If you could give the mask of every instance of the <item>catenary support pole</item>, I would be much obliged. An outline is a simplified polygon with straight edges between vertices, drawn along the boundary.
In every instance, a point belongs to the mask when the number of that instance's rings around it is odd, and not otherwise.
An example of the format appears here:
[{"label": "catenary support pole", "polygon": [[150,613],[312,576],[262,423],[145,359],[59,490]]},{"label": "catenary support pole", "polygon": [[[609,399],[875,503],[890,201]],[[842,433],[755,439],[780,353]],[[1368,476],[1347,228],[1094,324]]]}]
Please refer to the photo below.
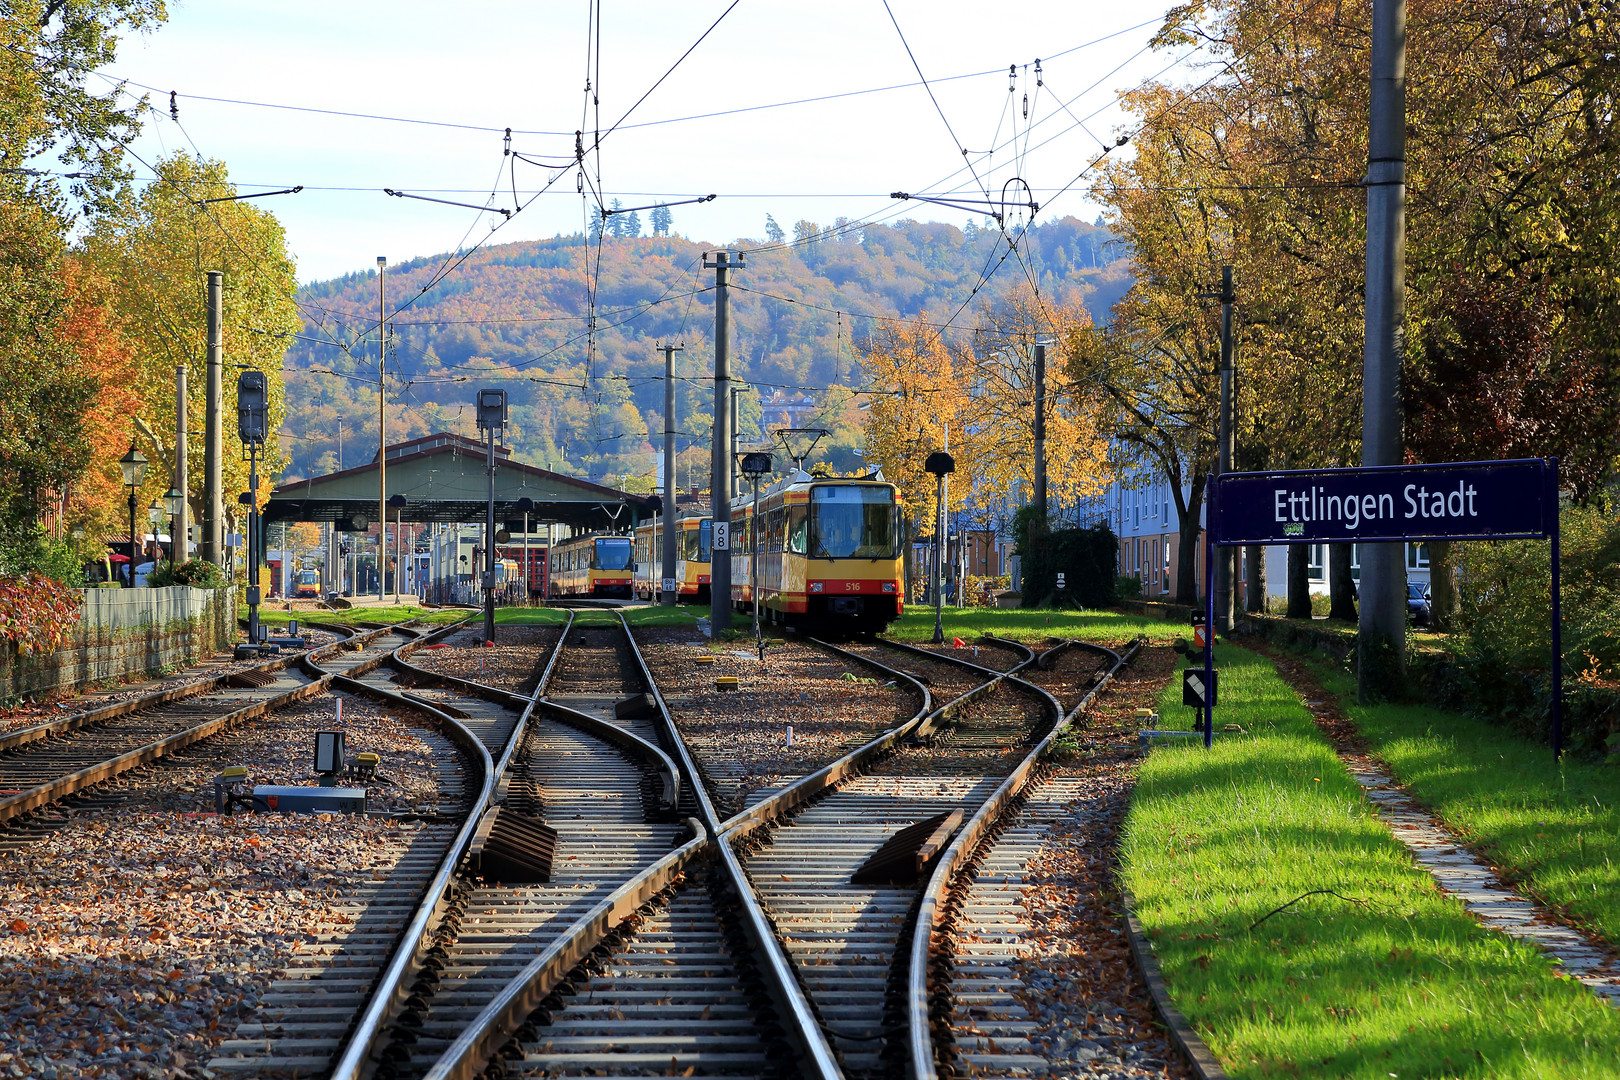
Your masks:
[{"label": "catenary support pole", "polygon": [[486,510],[486,533],[484,547],[485,564],[484,579],[484,639],[492,644],[495,636],[494,583],[496,538],[495,515],[495,486],[496,466],[495,459],[496,427],[492,426],[487,429],[486,462],[488,477],[488,500]]},{"label": "catenary support pole", "polygon": [[[711,436],[711,502],[712,538],[710,635],[717,639],[731,628],[731,561],[729,539],[731,488],[730,436],[731,431],[729,349],[729,272],[744,265],[742,252],[718,251],[705,256],[704,267],[716,271],[715,330],[714,420]],[[719,543],[723,530],[729,541],[723,549]]]},{"label": "catenary support pole", "polygon": [[378,599],[382,600],[384,593],[384,562],[387,545],[386,437],[385,359],[387,330],[385,307],[385,282],[386,256],[377,256],[379,290],[379,450],[378,454],[379,476],[379,535],[377,568],[378,580]]},{"label": "catenary support pole", "polygon": [[221,328],[222,324],[222,272],[210,270],[207,274],[207,337],[203,513],[201,558],[225,568],[223,540],[224,499],[223,492],[223,362]]},{"label": "catenary support pole", "polygon": [[[1225,474],[1233,469],[1234,435],[1233,304],[1235,300],[1232,265],[1223,265],[1220,297],[1221,307],[1219,388],[1218,473]],[[1218,546],[1215,550],[1215,628],[1224,634],[1232,630],[1235,585],[1234,560],[1237,549]]]},{"label": "catenary support pole", "polygon": [[[1404,347],[1405,0],[1373,0],[1367,211],[1362,464],[1366,466],[1397,466],[1403,461],[1400,386]],[[1406,615],[1404,551],[1401,543],[1361,545],[1358,628],[1358,699],[1365,704],[1383,697],[1390,688],[1383,683],[1403,671]]]},{"label": "catenary support pole", "polygon": [[665,364],[664,408],[664,447],[663,456],[664,470],[660,587],[661,603],[666,606],[674,606],[678,598],[678,587],[675,582],[677,554],[675,529],[677,488],[676,479],[676,431],[674,421],[675,395],[673,353],[683,351],[683,346],[665,344],[659,347],[664,354]]},{"label": "catenary support pole", "polygon": [[[172,486],[181,494],[171,536],[171,565],[187,562],[191,558],[188,545],[190,516],[188,477],[188,370],[186,365],[179,365],[176,370],[176,439]],[[174,552],[178,547],[179,559],[175,559]]]}]

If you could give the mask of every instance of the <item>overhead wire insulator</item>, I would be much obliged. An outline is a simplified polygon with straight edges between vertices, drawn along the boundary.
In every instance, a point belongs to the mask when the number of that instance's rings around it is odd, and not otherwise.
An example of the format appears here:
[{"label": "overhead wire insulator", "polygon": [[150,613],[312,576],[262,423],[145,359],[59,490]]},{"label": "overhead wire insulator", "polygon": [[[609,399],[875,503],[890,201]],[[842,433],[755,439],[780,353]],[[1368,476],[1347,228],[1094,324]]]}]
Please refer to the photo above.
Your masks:
[{"label": "overhead wire insulator", "polygon": [[169,106],[170,116],[173,121],[178,122],[178,114],[177,95],[176,91],[171,90],[170,95]]},{"label": "overhead wire insulator", "polygon": [[512,131],[510,127],[506,127],[505,132],[503,146],[503,157],[510,155],[511,151]]},{"label": "overhead wire insulator", "polygon": [[1016,89],[1016,65],[1009,65],[1009,94],[1013,93]]},{"label": "overhead wire insulator", "polygon": [[1029,96],[1027,92],[1023,95],[1022,104],[1022,113],[1024,121],[1028,121],[1029,117]]},{"label": "overhead wire insulator", "polygon": [[1036,78],[1036,84],[1038,88],[1044,86],[1042,78],[1042,68],[1040,59],[1037,57],[1034,67]]}]

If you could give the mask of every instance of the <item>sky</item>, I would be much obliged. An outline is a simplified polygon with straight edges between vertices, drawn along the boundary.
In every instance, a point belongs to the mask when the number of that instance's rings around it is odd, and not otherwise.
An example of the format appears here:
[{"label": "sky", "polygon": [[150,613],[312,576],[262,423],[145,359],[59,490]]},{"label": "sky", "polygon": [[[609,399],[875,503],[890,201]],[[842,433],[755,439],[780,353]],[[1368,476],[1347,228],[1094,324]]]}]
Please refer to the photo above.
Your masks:
[{"label": "sky", "polygon": [[[767,213],[789,232],[800,218],[828,225],[836,218],[968,221],[990,200],[1040,204],[1038,219],[1070,215],[1093,221],[1100,209],[1086,199],[1087,168],[1130,123],[1117,95],[1154,77],[1183,86],[1210,76],[1205,52],[1147,49],[1166,9],[1156,4],[1034,1],[1008,5],[922,0],[821,0],[812,5],[758,0],[691,0],[681,4],[578,0],[564,3],[256,0],[177,0],[159,29],[127,40],[93,84],[119,79],[154,106],[132,150],[146,163],[181,149],[224,161],[242,193],[303,185],[303,192],[257,200],[281,219],[304,283],[460,248],[580,232],[600,201],[632,207],[718,194],[713,202],[671,207],[675,233],[718,246],[764,236]],[[896,201],[895,191],[950,197],[958,206]],[[572,162],[576,129],[585,131],[585,176]],[[384,189],[471,205],[455,206],[384,194]],[[179,122],[169,118],[169,91],[176,91]],[[523,208],[508,218],[483,207]]]}]

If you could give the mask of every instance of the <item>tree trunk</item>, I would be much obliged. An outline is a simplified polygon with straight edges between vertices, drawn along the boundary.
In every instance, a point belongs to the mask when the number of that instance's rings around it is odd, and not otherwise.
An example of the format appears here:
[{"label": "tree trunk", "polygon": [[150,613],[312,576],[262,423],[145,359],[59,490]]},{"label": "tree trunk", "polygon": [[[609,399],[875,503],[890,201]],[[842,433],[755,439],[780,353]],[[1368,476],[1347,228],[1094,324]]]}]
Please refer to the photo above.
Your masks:
[{"label": "tree trunk", "polygon": [[1309,584],[1309,546],[1304,544],[1288,545],[1287,578],[1286,588],[1287,598],[1286,616],[1290,618],[1309,619],[1313,616]]},{"label": "tree trunk", "polygon": [[1249,545],[1244,549],[1247,562],[1246,611],[1265,614],[1267,610],[1267,585],[1265,567],[1264,547],[1260,545]]},{"label": "tree trunk", "polygon": [[1197,557],[1202,544],[1202,531],[1199,518],[1205,479],[1201,474],[1194,477],[1185,508],[1180,517],[1179,547],[1177,561],[1177,577],[1175,603],[1195,607],[1200,606],[1200,584],[1197,573]]},{"label": "tree trunk", "polygon": [[1346,543],[1328,544],[1330,603],[1329,618],[1353,623],[1358,621],[1356,601],[1354,597],[1355,583],[1351,573],[1352,545]]},{"label": "tree trunk", "polygon": [[1460,610],[1460,593],[1456,586],[1455,573],[1456,551],[1450,541],[1431,541],[1427,545],[1429,559],[1431,603],[1430,627],[1435,630],[1449,632],[1455,628]]}]

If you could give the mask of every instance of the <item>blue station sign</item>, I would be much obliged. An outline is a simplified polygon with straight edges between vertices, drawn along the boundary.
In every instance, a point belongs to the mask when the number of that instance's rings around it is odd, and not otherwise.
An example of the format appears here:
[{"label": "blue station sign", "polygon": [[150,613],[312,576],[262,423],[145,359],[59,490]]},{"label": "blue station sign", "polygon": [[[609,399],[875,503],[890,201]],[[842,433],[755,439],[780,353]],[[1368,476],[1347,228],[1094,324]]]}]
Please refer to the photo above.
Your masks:
[{"label": "blue station sign", "polygon": [[1214,543],[1221,545],[1444,540],[1491,540],[1547,537],[1555,527],[1557,508],[1554,475],[1548,462],[1534,459],[1450,464],[1222,474],[1212,481],[1210,529]]}]

